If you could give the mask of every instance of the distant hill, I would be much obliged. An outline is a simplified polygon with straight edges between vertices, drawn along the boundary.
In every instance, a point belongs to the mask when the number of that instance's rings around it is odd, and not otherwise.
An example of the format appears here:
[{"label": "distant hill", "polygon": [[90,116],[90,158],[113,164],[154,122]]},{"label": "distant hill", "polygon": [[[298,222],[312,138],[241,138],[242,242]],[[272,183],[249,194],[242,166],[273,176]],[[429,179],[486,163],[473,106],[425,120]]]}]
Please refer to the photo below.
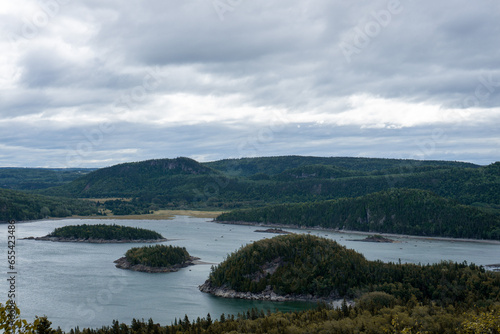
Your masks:
[{"label": "distant hill", "polygon": [[74,215],[79,215],[84,216],[97,214],[97,208],[95,203],[76,199],[70,199],[58,197],[51,197],[27,193],[20,191],[0,189],[0,221],[19,220],[29,220],[40,219],[48,217],[66,217]]},{"label": "distant hill", "polygon": [[19,190],[32,190],[43,189],[62,185],[74,180],[96,169],[97,168],[14,168],[6,167],[4,168],[0,168],[0,188]]},{"label": "distant hill", "polygon": [[41,193],[46,194],[77,197],[96,197],[100,198],[111,197],[131,197],[138,196],[149,193],[155,194],[162,193],[167,193],[176,187],[183,186],[187,180],[195,180],[200,177],[203,181],[210,173],[215,174],[219,173],[191,159],[182,157],[174,159],[157,159],[138,162],[125,163],[99,169],[63,186],[46,190]]},{"label": "distant hill", "polygon": [[477,168],[481,166],[470,163],[451,161],[420,160],[402,159],[360,158],[354,157],[323,157],[301,156],[275,156],[273,157],[239,158],[240,159],[225,159],[217,161],[204,163],[205,166],[212,168],[233,176],[249,176],[261,173],[261,174],[274,175],[281,173],[288,169],[292,169],[310,165],[321,165],[332,166],[353,171],[372,172],[377,171],[406,169],[409,173],[413,169],[421,166],[444,167]]},{"label": "distant hill", "polygon": [[[457,303],[473,303],[486,300],[496,300],[500,291],[500,275],[496,273],[485,273],[484,269],[472,265],[444,262],[439,264],[425,265],[386,263],[366,260],[363,255],[348,249],[332,240],[304,234],[290,234],[262,240],[249,244],[232,253],[221,263],[213,268],[206,283],[199,288],[203,291],[214,293],[222,290],[229,291],[258,293],[265,295],[273,292],[278,295],[302,295],[323,296],[329,298],[355,297],[367,292],[379,291],[392,295],[393,301],[398,300],[404,305],[407,301],[414,299],[427,305],[432,301],[439,305],[447,305]],[[481,279],[481,284],[473,284]]]},{"label": "distant hill", "polygon": [[500,162],[484,167],[460,162],[354,158],[328,158],[291,156],[227,160],[203,164],[187,158],[161,159],[121,164],[97,170],[64,185],[39,191],[39,193],[47,195],[83,198],[129,198],[128,202],[108,202],[109,209],[120,214],[140,213],[161,208],[192,208],[225,209],[262,206],[271,204],[316,201],[347,197],[356,197],[393,188],[408,188],[428,190],[446,198],[453,199],[463,204],[473,204],[487,208],[500,206]]},{"label": "distant hill", "polygon": [[425,236],[488,239],[495,239],[500,240],[500,215],[483,212],[479,209],[471,206],[461,205],[454,201],[448,200],[427,191],[411,189],[393,189],[354,198],[347,198],[325,201],[270,206],[256,209],[237,210],[223,214],[217,217],[217,221],[240,221],[273,224],[296,225],[302,227],[320,227],[358,231],[406,234]]}]

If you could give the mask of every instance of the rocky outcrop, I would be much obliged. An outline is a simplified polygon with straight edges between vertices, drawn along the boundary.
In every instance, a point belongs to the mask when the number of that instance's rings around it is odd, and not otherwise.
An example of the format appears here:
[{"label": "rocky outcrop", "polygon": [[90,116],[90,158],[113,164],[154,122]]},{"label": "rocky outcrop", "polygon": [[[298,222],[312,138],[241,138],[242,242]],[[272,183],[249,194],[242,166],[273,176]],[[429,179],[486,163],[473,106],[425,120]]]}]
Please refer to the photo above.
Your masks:
[{"label": "rocky outcrop", "polygon": [[205,283],[199,286],[199,290],[203,292],[212,294],[212,295],[225,298],[229,298],[253,300],[260,300],[281,302],[288,301],[320,302],[324,302],[334,304],[341,303],[344,299],[340,298],[340,296],[336,296],[320,297],[312,295],[294,295],[290,294],[284,295],[277,295],[272,289],[269,284],[266,289],[259,293],[241,292],[231,289],[226,286],[218,287],[213,286],[208,279]]},{"label": "rocky outcrop", "polygon": [[485,267],[493,271],[497,271],[500,272],[500,262],[499,264],[495,264],[485,265]]},{"label": "rocky outcrop", "polygon": [[117,268],[143,272],[154,273],[158,273],[175,272],[182,268],[192,265],[196,264],[196,262],[201,258],[191,256],[188,260],[182,263],[167,267],[153,267],[140,264],[133,265],[124,257],[121,258],[115,261]]},{"label": "rocky outcrop", "polygon": [[369,236],[364,239],[346,239],[349,241],[357,241],[366,242],[385,243],[397,243],[399,242],[382,236],[380,235],[371,235],[373,236]]},{"label": "rocky outcrop", "polygon": [[292,232],[282,230],[281,228],[268,228],[270,229],[260,230],[255,230],[254,232],[268,233],[283,234],[291,234]]}]

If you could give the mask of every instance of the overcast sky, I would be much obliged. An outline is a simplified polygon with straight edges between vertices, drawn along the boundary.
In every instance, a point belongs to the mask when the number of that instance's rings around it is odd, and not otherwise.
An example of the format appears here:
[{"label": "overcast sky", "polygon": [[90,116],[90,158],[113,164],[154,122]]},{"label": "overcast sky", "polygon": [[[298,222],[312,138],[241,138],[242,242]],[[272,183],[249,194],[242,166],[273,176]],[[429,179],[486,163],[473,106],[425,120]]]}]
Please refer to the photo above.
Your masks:
[{"label": "overcast sky", "polygon": [[289,155],[348,156],[456,160],[487,164],[500,160],[500,2],[496,0],[474,2],[462,0],[421,1],[255,0],[130,0],[126,1],[66,0],[17,1],[0,2],[0,166],[57,167],[101,167],[129,161],[186,156],[202,161],[249,156]]}]

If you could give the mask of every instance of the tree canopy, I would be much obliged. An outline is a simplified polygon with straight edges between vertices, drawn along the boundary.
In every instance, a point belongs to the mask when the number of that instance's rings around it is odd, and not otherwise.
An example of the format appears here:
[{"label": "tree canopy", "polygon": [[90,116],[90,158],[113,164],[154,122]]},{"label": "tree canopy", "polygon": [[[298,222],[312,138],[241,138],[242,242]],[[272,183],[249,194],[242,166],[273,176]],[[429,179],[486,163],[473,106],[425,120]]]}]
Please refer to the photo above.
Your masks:
[{"label": "tree canopy", "polygon": [[133,265],[140,264],[151,267],[169,267],[177,264],[181,264],[188,260],[190,256],[185,247],[177,247],[169,245],[156,245],[152,246],[135,247],[128,250],[125,255],[127,261]]},{"label": "tree canopy", "polygon": [[165,239],[162,235],[154,231],[141,228],[116,225],[97,224],[93,225],[84,224],[82,225],[70,225],[57,228],[47,236],[50,237],[54,237],[70,239],[82,239],[86,240],[91,239],[98,240],[150,240]]},{"label": "tree canopy", "polygon": [[247,245],[229,255],[223,262],[213,268],[209,276],[209,281],[212,286],[229,288],[237,291],[258,293],[270,286],[274,292],[280,295],[292,294],[297,295],[311,294],[316,296],[337,297],[355,297],[367,292],[377,291],[386,293],[405,303],[414,298],[422,302],[434,302],[440,305],[466,305],[491,304],[500,298],[500,273],[490,272],[473,264],[445,262],[425,265],[393,263],[384,263],[380,261],[368,261],[361,254],[348,249],[329,239],[303,234],[289,234],[261,240]]}]

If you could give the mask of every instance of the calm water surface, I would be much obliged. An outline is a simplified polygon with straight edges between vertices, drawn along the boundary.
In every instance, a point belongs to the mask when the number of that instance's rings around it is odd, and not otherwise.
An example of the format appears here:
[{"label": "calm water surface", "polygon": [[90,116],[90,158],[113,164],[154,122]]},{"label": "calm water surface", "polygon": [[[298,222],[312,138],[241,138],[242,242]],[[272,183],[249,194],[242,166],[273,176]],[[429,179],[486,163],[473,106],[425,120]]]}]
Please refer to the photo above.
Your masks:
[{"label": "calm water surface", "polygon": [[[165,325],[187,314],[190,318],[205,317],[209,311],[213,319],[223,314],[233,314],[243,312],[252,307],[274,310],[291,310],[309,308],[312,304],[296,303],[277,303],[258,301],[235,300],[219,298],[200,292],[197,287],[207,279],[212,264],[191,266],[174,273],[151,274],[118,269],[114,265],[113,261],[123,256],[127,249],[143,244],[105,244],[65,243],[24,240],[18,240],[16,245],[17,299],[23,317],[31,321],[35,315],[47,315],[55,327],[60,326],[64,331],[76,326],[94,328],[111,325],[113,318],[128,324],[134,318],[151,319]],[[18,239],[30,236],[39,237],[50,233],[54,228],[67,225],[105,223],[148,228],[157,231],[170,240],[163,243],[185,247],[191,255],[199,257],[204,261],[214,264],[221,262],[227,254],[250,242],[275,235],[255,232],[255,227],[211,223],[207,219],[178,216],[172,220],[84,220],[80,219],[50,220],[16,224],[16,235]],[[443,260],[462,261],[484,265],[498,262],[500,245],[477,243],[425,240],[406,238],[394,238],[401,243],[381,244],[350,241],[346,239],[360,239],[364,236],[321,231],[310,231],[310,233],[332,239],[365,255],[366,259],[398,262],[433,263]],[[0,281],[0,300],[4,303],[7,299],[7,262],[6,255],[0,265],[0,274],[6,278]],[[0,246],[7,254],[7,225],[0,225]],[[308,231],[288,229],[300,233]]]}]

